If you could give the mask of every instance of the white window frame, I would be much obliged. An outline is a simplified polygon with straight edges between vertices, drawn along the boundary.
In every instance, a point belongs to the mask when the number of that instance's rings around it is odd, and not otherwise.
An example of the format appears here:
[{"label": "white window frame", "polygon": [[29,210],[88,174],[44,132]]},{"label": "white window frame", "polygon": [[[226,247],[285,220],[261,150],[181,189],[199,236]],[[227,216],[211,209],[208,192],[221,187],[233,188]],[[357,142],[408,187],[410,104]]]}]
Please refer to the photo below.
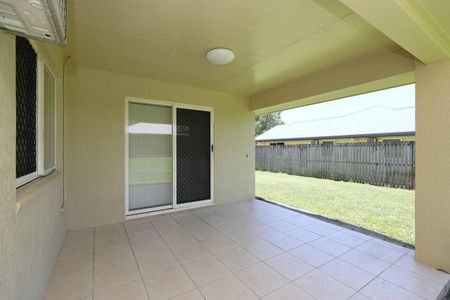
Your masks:
[{"label": "white window frame", "polygon": [[[38,66],[37,87],[38,95],[37,99],[38,108],[37,125],[38,138],[37,142],[38,148],[37,171],[39,176],[45,176],[51,173],[56,167],[56,80],[51,71],[42,60],[38,56]],[[53,165],[46,169],[45,168],[45,70],[52,78],[54,83],[53,92],[54,99],[53,106],[53,134],[54,138],[52,148],[53,146]]]},{"label": "white window frame", "polygon": [[[52,171],[56,169],[56,79],[50,70],[46,65],[36,50],[35,49],[36,55],[36,108],[36,171],[16,179],[16,189],[17,189],[41,177],[49,175]],[[44,170],[45,148],[44,142],[45,124],[44,116],[45,114],[45,110],[44,106],[45,102],[45,69],[54,80],[54,110],[54,128],[53,155],[54,155],[53,159],[54,163],[52,167]]]}]

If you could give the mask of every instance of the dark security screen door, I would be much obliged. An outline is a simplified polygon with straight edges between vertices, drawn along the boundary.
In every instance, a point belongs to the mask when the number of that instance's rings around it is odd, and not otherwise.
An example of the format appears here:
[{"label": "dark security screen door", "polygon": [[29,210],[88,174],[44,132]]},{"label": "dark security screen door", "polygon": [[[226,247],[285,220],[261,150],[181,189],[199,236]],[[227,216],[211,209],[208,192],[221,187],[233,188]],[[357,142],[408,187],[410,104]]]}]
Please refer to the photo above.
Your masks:
[{"label": "dark security screen door", "polygon": [[211,142],[211,111],[196,110],[181,108],[176,108],[176,183],[177,204],[182,204],[211,199],[211,153],[212,149]]}]

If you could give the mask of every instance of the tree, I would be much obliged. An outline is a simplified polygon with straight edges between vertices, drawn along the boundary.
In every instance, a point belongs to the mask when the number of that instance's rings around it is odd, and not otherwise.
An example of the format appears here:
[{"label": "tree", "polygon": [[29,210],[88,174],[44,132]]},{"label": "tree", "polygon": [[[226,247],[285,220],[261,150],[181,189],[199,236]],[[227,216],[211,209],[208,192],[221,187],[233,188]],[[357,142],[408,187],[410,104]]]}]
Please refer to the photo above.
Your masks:
[{"label": "tree", "polygon": [[280,125],[284,124],[280,117],[280,112],[273,112],[275,113],[271,113],[262,115],[257,115],[255,119],[255,136],[258,136],[272,128],[278,125]]}]

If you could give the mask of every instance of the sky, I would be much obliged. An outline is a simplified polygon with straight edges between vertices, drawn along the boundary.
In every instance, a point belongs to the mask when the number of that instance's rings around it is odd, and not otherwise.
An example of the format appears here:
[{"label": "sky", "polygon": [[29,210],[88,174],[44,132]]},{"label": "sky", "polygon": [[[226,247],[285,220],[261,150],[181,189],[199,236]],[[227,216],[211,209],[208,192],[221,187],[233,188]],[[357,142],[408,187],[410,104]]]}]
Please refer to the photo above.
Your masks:
[{"label": "sky", "polygon": [[281,112],[281,119],[287,124],[304,120],[308,120],[320,118],[344,115],[374,106],[385,106],[395,108],[415,106],[415,84],[411,84],[405,86],[397,87],[365,94],[349,97],[323,103],[303,107],[287,110]]}]

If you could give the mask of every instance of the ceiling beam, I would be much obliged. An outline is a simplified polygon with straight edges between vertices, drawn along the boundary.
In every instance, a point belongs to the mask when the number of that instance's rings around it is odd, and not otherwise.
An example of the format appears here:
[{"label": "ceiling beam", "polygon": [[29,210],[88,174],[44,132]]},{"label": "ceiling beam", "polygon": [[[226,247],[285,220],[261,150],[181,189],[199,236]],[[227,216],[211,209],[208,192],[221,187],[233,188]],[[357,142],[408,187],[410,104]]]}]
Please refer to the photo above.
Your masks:
[{"label": "ceiling beam", "polygon": [[289,82],[250,96],[250,110],[254,111],[259,114],[288,109],[327,101],[406,84],[413,83],[415,79],[414,74],[415,58],[401,48],[393,50],[382,50],[347,62],[328,69],[304,76]]},{"label": "ceiling beam", "polygon": [[442,61],[450,58],[450,29],[445,27],[436,20],[426,7],[425,3],[420,0],[339,0],[344,4],[369,23],[421,61],[426,64]]}]

